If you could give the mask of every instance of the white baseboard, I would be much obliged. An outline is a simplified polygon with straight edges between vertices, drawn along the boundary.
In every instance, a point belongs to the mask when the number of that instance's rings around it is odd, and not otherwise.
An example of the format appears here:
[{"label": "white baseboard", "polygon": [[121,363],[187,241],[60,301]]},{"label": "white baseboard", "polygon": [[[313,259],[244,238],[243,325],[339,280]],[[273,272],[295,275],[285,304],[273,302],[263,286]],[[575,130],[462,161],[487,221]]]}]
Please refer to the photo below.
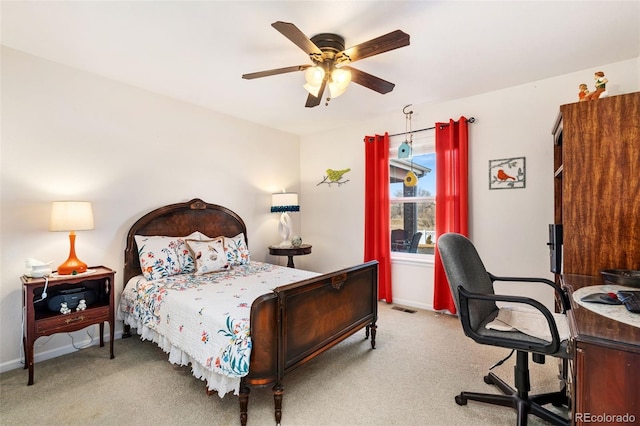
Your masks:
[{"label": "white baseboard", "polygon": [[[94,342],[90,344],[92,340],[88,337],[81,341],[77,341],[70,344],[34,354],[34,363],[37,364],[39,362],[54,358],[75,352],[86,347],[99,345],[99,336],[93,338]],[[0,373],[2,373],[20,368],[24,368],[24,352],[20,355],[22,358],[12,360],[0,364]],[[109,335],[106,329],[105,331],[104,341],[106,348],[108,345]],[[122,339],[122,331],[115,331],[115,339]],[[77,347],[81,349],[76,349]]]}]

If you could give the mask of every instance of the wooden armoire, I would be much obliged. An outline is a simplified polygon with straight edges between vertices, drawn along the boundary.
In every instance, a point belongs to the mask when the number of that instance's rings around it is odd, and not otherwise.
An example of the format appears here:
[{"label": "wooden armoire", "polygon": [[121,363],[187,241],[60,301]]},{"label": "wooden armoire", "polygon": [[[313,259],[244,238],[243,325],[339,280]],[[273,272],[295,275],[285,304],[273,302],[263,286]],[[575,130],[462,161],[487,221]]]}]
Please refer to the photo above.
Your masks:
[{"label": "wooden armoire", "polygon": [[559,118],[554,130],[555,148],[555,223],[563,225],[563,274],[599,275],[601,269],[640,269],[640,92],[588,101],[561,105]]},{"label": "wooden armoire", "polygon": [[603,316],[573,301],[573,292],[587,286],[596,286],[605,284],[599,272],[604,269],[640,270],[640,92],[563,105],[553,129],[555,174],[554,179],[554,223],[562,225],[562,274],[557,274],[557,279],[568,292],[572,308],[567,314],[571,331],[569,346],[573,356],[569,363],[568,376],[572,405],[572,422],[578,425],[592,423],[593,415],[628,415],[640,422],[640,398],[637,393],[640,382],[640,327]]}]

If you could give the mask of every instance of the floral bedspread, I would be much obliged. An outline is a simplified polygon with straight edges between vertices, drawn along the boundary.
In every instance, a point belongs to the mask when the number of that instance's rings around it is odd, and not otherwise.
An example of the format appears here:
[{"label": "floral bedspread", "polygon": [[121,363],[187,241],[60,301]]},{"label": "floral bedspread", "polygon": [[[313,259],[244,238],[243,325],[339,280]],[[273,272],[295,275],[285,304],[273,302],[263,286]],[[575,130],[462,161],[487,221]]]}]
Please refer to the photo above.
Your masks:
[{"label": "floral bedspread", "polygon": [[218,391],[221,396],[232,390],[238,393],[240,378],[248,373],[251,351],[250,322],[250,309],[253,301],[259,296],[270,292],[276,287],[314,277],[317,273],[252,261],[246,265],[235,266],[229,270],[205,275],[183,274],[166,277],[158,280],[148,281],[141,275],[130,280],[121,296],[117,317],[137,330],[143,340],[152,340],[170,354],[169,361],[184,365],[191,363],[194,376],[207,380],[209,389]]}]

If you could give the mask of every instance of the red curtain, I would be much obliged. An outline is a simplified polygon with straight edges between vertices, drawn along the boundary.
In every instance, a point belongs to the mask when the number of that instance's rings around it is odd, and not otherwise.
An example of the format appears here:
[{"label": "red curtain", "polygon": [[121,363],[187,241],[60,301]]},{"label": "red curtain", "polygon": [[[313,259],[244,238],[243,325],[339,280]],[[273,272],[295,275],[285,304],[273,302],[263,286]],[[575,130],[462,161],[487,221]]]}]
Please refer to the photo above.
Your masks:
[{"label": "red curtain", "polygon": [[[461,117],[458,122],[450,119],[448,123],[435,123],[436,149],[436,245],[438,236],[448,232],[456,232],[468,237],[468,127],[466,117]],[[438,310],[447,310],[455,315],[456,309],[438,251],[435,250],[435,269],[433,309]]]},{"label": "red curtain", "polygon": [[378,260],[379,264],[378,269],[378,300],[384,299],[387,303],[392,303],[390,248],[389,195],[389,136],[386,132],[385,135],[365,136],[365,207],[364,242],[364,261]]}]

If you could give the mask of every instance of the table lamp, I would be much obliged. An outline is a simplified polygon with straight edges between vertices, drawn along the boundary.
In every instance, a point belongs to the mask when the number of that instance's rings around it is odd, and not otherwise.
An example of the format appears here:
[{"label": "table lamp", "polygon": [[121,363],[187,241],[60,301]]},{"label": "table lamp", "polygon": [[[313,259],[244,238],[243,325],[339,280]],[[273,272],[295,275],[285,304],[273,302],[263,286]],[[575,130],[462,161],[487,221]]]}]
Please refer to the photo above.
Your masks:
[{"label": "table lamp", "polygon": [[57,268],[58,275],[73,275],[85,272],[87,271],[87,265],[78,259],[75,252],[75,240],[76,236],[75,231],[94,229],[94,224],[92,206],[90,202],[66,201],[57,201],[52,203],[49,231],[69,231],[70,249],[68,259]]},{"label": "table lamp", "polygon": [[292,223],[290,218],[288,212],[299,211],[300,207],[298,204],[298,193],[289,193],[283,192],[281,193],[276,193],[272,194],[272,198],[271,213],[282,213],[281,215],[278,229],[282,240],[279,247],[292,247],[291,241]]}]

